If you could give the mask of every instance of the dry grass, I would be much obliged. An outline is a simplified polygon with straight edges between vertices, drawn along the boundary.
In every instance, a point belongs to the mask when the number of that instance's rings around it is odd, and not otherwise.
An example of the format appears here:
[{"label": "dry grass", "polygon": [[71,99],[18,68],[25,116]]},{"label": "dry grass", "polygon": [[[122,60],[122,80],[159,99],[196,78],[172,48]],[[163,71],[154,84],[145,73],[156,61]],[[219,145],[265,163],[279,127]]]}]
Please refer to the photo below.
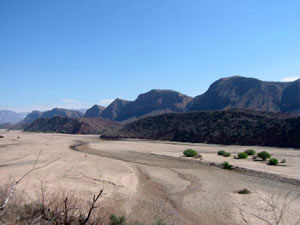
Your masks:
[{"label": "dry grass", "polygon": [[[5,207],[0,212],[0,224],[33,224],[45,224],[68,225],[74,224],[83,225],[87,224],[100,225],[106,224],[108,221],[108,216],[103,207],[101,207],[101,198],[103,191],[101,190],[89,200],[82,199],[77,197],[75,191],[51,191],[46,189],[41,182],[41,188],[36,197],[36,200],[28,203],[26,200],[24,200],[21,193],[15,192],[13,196]],[[0,200],[2,206],[12,186],[12,182],[0,186]]]}]

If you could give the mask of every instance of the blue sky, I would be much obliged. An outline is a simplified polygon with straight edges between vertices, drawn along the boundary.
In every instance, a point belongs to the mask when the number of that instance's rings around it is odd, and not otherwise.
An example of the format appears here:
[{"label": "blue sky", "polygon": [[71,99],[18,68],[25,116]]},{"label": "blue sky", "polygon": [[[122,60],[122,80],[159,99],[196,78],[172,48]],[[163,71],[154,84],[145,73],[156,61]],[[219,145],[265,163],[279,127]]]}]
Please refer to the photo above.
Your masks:
[{"label": "blue sky", "polygon": [[139,94],[155,88],[173,89],[192,96],[203,93],[213,81],[225,76],[240,75],[273,81],[289,80],[300,75],[300,12],[300,0],[294,0],[140,0],[99,0],[95,1],[69,0],[18,0],[0,0],[0,67],[1,89],[0,109],[12,109],[18,111],[29,111],[33,109],[45,110],[54,107],[85,108],[95,104],[107,104],[116,97],[132,100]]}]

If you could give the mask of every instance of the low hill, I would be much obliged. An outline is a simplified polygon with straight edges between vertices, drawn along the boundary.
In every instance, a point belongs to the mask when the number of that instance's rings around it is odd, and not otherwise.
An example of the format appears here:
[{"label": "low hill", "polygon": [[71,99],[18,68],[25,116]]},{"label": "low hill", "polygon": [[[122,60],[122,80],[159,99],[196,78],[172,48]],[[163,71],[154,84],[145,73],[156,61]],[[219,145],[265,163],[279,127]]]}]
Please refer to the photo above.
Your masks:
[{"label": "low hill", "polygon": [[145,139],[164,140],[183,142],[212,143],[217,144],[252,145],[300,148],[300,117],[279,113],[267,113],[252,111],[230,110],[226,111],[206,111],[186,113],[171,113],[153,117],[149,117],[127,124],[117,132],[107,133],[102,137],[125,137]]},{"label": "low hill", "polygon": [[58,117],[46,118],[40,118],[36,120],[30,124],[26,127],[25,127],[24,131],[41,132],[53,132],[57,133],[80,134],[97,134],[101,133],[105,131],[110,131],[118,128],[119,126],[118,124],[112,121],[108,121],[101,118],[78,118],[74,119],[74,118],[61,117],[57,116]]}]

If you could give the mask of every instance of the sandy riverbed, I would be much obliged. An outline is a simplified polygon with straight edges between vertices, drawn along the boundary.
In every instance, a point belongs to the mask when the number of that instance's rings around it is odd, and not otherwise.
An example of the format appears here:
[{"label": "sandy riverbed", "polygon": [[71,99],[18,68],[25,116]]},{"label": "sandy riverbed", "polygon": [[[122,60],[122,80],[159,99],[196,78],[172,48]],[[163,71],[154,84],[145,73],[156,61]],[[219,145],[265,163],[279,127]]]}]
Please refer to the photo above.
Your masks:
[{"label": "sandy riverbed", "polygon": [[[289,192],[288,198],[293,199],[299,192],[299,186],[251,176],[207,166],[198,163],[179,161],[183,150],[191,147],[200,152],[206,161],[217,162],[229,161],[234,165],[269,172],[300,179],[300,151],[289,149],[250,147],[257,151],[266,150],[270,152],[277,158],[287,160],[287,167],[273,167],[250,160],[237,160],[225,158],[216,155],[217,151],[221,149],[235,153],[250,148],[242,146],[228,146],[193,144],[135,141],[104,141],[95,136],[31,133],[25,133],[17,131],[8,131],[1,130],[0,134],[4,136],[0,141],[0,178],[3,182],[10,177],[16,179],[35,166],[40,169],[34,171],[18,186],[18,190],[24,190],[29,198],[33,199],[41,183],[52,189],[72,189],[82,196],[89,196],[103,188],[105,196],[103,200],[118,207],[117,212],[125,215],[131,220],[140,220],[147,223],[156,219],[163,219],[169,224],[243,224],[240,212],[244,212],[245,218],[253,224],[265,224],[258,219],[248,214],[260,214],[259,208],[263,207],[264,200],[274,197],[283,196]],[[297,219],[299,205],[292,204],[287,217]],[[255,193],[248,195],[240,195],[235,192],[243,188],[247,188]],[[285,198],[277,198],[278,204],[284,205]],[[272,216],[264,213],[264,217],[272,221]],[[81,143],[75,150],[69,147]],[[158,155],[174,156],[174,158],[165,158]]]}]

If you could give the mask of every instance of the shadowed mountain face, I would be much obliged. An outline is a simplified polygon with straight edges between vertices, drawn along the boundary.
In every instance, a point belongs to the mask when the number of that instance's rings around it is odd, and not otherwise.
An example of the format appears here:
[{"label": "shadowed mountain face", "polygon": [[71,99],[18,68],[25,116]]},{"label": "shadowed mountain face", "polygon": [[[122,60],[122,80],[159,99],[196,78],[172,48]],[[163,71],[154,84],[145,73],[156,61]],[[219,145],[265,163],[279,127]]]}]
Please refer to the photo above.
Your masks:
[{"label": "shadowed mountain face", "polygon": [[31,122],[32,122],[38,118],[42,115],[42,112],[38,111],[33,111],[27,115],[23,121],[26,122],[30,123]]},{"label": "shadowed mountain face", "polygon": [[105,108],[105,107],[99,105],[95,105],[93,106],[89,109],[86,112],[84,116],[86,118],[91,118],[100,117],[100,115]]},{"label": "shadowed mountain face", "polygon": [[118,124],[112,121],[108,121],[101,118],[72,118],[62,117],[56,116],[58,117],[46,118],[40,118],[31,123],[26,127],[25,127],[24,131],[45,132],[67,133],[70,134],[98,134],[104,131],[109,131],[118,128],[119,126]]},{"label": "shadowed mountain face", "polygon": [[128,121],[137,119],[142,117],[149,116],[157,115],[170,112],[183,112],[186,106],[192,99],[191,97],[181,94],[181,93],[169,90],[152,90],[148,92],[140,95],[135,101],[128,101],[117,99],[112,103],[101,113],[101,117],[117,121]]},{"label": "shadowed mountain face", "polygon": [[147,139],[187,142],[223,144],[248,145],[270,146],[283,147],[291,147],[300,148],[300,116],[278,113],[270,113],[254,111],[229,110],[227,111],[204,111],[185,113],[172,113],[151,117],[144,118],[126,125],[118,131],[114,133],[106,133],[103,137],[125,137]]},{"label": "shadowed mountain face", "polygon": [[83,113],[82,113],[79,111],[66,109],[58,108],[54,108],[54,109],[47,111],[43,112],[40,117],[43,118],[50,118],[58,116],[62,117],[73,118],[79,118],[83,117]]},{"label": "shadowed mountain face", "polygon": [[[292,112],[296,110],[290,106],[286,102],[284,107],[283,105],[284,101],[291,103],[292,99],[288,99],[293,95],[300,92],[297,89],[298,86],[293,84],[298,82],[265,82],[253,78],[237,77],[230,77],[221,79],[213,83],[205,93],[194,98],[187,106],[187,111],[206,110],[217,110],[235,108],[263,111],[276,112]],[[293,103],[291,104],[294,106],[297,104]],[[300,101],[293,99],[295,101]]]},{"label": "shadowed mountain face", "polygon": [[27,113],[17,113],[13,111],[9,110],[0,110],[0,124],[9,123],[14,124],[22,120],[26,117]]}]

